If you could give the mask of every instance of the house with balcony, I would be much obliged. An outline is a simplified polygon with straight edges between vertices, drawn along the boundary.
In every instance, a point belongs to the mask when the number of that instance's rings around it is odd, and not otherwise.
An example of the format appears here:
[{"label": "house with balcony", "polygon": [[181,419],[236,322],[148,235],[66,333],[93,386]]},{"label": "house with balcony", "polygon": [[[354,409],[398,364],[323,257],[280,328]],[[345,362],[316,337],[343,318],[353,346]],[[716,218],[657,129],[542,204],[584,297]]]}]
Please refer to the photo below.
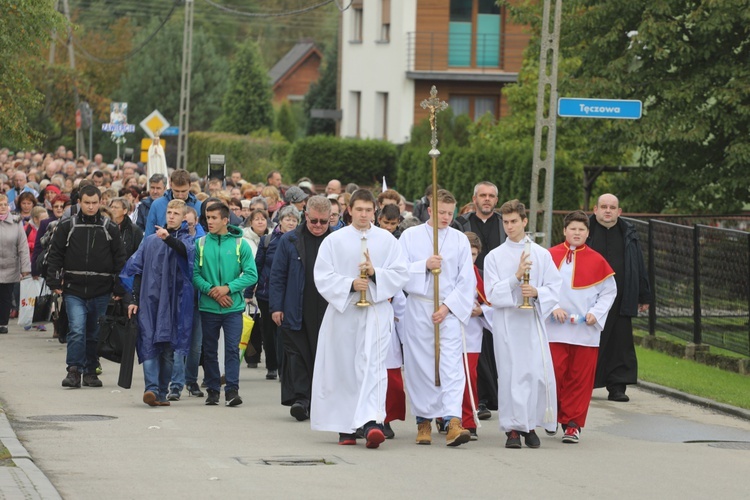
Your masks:
[{"label": "house with balcony", "polygon": [[342,112],[340,127],[340,136],[385,139],[398,143],[408,142],[412,126],[427,116],[419,102],[428,97],[432,84],[437,87],[440,98],[447,101],[456,115],[466,114],[475,120],[489,112],[497,120],[508,114],[507,103],[503,95],[503,86],[516,81],[522,62],[522,54],[530,38],[524,26],[512,24],[508,12],[496,5],[495,0],[353,0],[351,7],[342,13],[339,59],[339,108]]}]

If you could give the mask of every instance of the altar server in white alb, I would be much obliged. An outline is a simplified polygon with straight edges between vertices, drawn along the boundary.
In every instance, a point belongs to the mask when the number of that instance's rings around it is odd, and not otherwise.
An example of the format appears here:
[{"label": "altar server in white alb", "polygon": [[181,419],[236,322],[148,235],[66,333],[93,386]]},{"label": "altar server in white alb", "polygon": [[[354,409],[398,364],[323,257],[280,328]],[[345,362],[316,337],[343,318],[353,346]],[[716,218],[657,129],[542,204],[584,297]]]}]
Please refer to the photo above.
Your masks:
[{"label": "altar server in white alb", "polygon": [[604,257],[585,244],[589,233],[589,218],[583,211],[576,211],[567,215],[564,220],[565,242],[548,250],[563,279],[558,304],[554,307],[547,326],[557,385],[558,410],[557,419],[564,429],[563,442],[575,444],[580,440],[580,431],[585,424],[594,384],[601,333],[617,293],[614,272]]},{"label": "altar server in white alb", "polygon": [[[476,284],[469,241],[463,233],[450,227],[456,202],[452,194],[445,190],[439,190],[428,211],[430,218],[427,223],[407,229],[398,240],[408,260],[408,282],[403,290],[408,293],[404,323],[404,375],[406,387],[411,401],[411,411],[417,418],[417,444],[431,445],[431,419],[442,417],[447,426],[446,442],[447,446],[456,446],[470,441],[470,432],[461,425],[462,403],[465,383],[461,329],[468,324],[474,304],[473,291]],[[440,386],[435,386],[435,353],[434,324],[439,325],[439,366]],[[434,282],[433,269],[441,269],[438,277],[440,305],[438,311],[434,311]],[[434,253],[433,224],[438,226],[438,253]]]},{"label": "altar server in white alb", "polygon": [[[338,432],[340,445],[356,444],[356,430],[363,426],[367,448],[376,448],[384,441],[383,422],[385,418],[385,403],[388,383],[386,361],[394,326],[394,312],[389,299],[400,292],[406,281],[406,263],[397,240],[387,231],[372,225],[375,208],[375,199],[371,192],[363,189],[352,194],[349,209],[353,224],[331,234],[321,245],[314,268],[315,286],[329,304],[320,328],[312,385],[311,426],[313,430]],[[366,292],[368,306],[357,306],[362,291]],[[363,271],[367,278],[359,277]]]},{"label": "altar server in white alb", "polygon": [[[544,322],[558,303],[561,278],[549,252],[526,237],[525,230],[528,221],[524,205],[516,199],[503,204],[500,209],[507,240],[489,253],[485,260],[484,269],[485,289],[488,301],[492,304],[494,344],[498,374],[498,416],[500,429],[507,434],[506,448],[521,448],[521,435],[529,448],[538,448],[541,443],[534,429],[541,426],[551,433],[556,430],[556,389],[554,371]],[[524,297],[528,296],[532,309],[521,309]],[[522,284],[526,269],[530,272],[529,284]]]}]

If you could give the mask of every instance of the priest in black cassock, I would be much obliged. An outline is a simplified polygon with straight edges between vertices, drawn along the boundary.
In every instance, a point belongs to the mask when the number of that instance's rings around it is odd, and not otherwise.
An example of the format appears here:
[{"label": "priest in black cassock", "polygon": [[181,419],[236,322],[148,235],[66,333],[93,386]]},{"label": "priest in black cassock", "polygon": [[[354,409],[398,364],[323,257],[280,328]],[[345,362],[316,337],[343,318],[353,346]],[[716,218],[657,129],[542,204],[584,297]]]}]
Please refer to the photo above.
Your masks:
[{"label": "priest in black cassock", "polygon": [[595,383],[595,388],[606,387],[609,393],[608,400],[626,402],[630,399],[626,394],[626,385],[637,384],[637,360],[633,341],[632,320],[640,311],[647,311],[651,293],[641,248],[635,226],[620,218],[622,210],[619,206],[619,200],[612,193],[600,196],[590,220],[590,235],[586,242],[588,246],[603,255],[614,271],[617,288],[617,295],[608,316],[601,336]]}]

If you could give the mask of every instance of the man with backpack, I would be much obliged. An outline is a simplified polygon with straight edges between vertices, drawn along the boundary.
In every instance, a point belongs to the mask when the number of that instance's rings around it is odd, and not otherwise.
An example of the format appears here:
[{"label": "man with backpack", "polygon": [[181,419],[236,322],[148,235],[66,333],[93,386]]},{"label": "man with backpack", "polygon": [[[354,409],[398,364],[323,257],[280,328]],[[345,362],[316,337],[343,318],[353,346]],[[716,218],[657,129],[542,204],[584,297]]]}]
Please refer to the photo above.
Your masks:
[{"label": "man with backpack", "polygon": [[127,261],[117,225],[100,214],[101,193],[95,186],[87,185],[80,190],[80,210],[75,216],[61,221],[53,236],[47,259],[47,284],[54,293],[62,294],[68,316],[69,330],[67,337],[67,376],[62,382],[63,387],[80,388],[83,376],[83,386],[101,387],[102,383],[97,376],[97,345],[99,328],[98,319],[105,314],[109,299],[113,292],[116,300],[122,297],[124,291],[116,278]]},{"label": "man with backpack", "polygon": [[206,206],[206,218],[209,234],[196,240],[195,261],[193,271],[193,285],[201,292],[199,304],[203,334],[202,350],[204,358],[204,369],[208,395],[205,405],[218,405],[220,393],[220,369],[218,359],[218,345],[221,329],[224,334],[226,388],[225,393],[226,406],[232,407],[241,404],[242,400],[238,393],[239,383],[239,346],[243,325],[242,314],[245,304],[242,294],[244,289],[255,284],[257,280],[257,272],[251,248],[243,238],[242,230],[229,224],[229,208],[222,203],[216,202]]}]

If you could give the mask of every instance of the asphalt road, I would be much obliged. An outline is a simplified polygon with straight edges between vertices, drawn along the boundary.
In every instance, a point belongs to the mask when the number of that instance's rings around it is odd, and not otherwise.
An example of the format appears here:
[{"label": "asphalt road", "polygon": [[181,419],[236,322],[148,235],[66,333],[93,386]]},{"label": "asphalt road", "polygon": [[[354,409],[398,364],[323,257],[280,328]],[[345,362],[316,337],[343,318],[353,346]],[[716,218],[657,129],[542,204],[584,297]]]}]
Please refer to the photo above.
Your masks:
[{"label": "asphalt road", "polygon": [[[478,430],[479,440],[453,449],[445,446],[443,437],[434,432],[432,446],[416,446],[414,420],[392,424],[397,436],[374,451],[358,446],[338,446],[336,434],[310,431],[309,422],[296,422],[279,403],[279,382],[265,380],[265,370],[241,367],[240,393],[245,403],[239,407],[205,406],[202,399],[184,397],[170,407],[150,408],[142,403],[142,371],[138,366],[131,391],[116,387],[118,365],[104,361],[103,388],[63,389],[60,384],[65,375],[65,346],[50,338],[50,333],[26,332],[12,325],[10,334],[0,336],[0,399],[19,440],[64,499],[191,498],[333,498],[499,498],[748,498],[750,461],[750,422],[635,388],[630,388],[631,403],[608,402],[604,390],[595,391],[587,426],[578,445],[566,445],[541,433],[542,449],[505,450],[495,415]],[[9,492],[0,491],[0,498],[14,498]]]}]

